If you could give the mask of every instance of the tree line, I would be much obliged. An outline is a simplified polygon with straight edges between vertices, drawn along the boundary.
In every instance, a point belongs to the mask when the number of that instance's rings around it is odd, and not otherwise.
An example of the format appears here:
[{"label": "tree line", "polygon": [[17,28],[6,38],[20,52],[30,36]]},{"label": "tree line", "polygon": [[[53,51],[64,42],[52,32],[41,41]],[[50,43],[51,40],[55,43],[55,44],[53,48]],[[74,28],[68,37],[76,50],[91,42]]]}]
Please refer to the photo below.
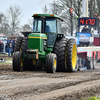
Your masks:
[{"label": "tree line", "polygon": [[[46,13],[50,13],[58,15],[64,20],[63,24],[61,24],[62,30],[63,33],[67,35],[70,35],[71,33],[71,28],[73,26],[73,31],[77,31],[78,29],[78,21],[77,16],[80,17],[82,17],[82,11],[83,7],[82,6],[83,0],[56,0],[56,1],[54,0],[49,6],[49,8],[47,8],[46,4],[43,9],[43,12]],[[88,16],[91,17],[96,17],[95,15],[96,13],[99,17],[100,15],[100,0],[88,0]],[[70,14],[69,9],[72,7],[73,8],[72,19]],[[72,26],[71,25],[71,20],[72,20]]]},{"label": "tree line", "polygon": [[[58,15],[59,16],[63,19],[63,23],[61,23],[62,32],[66,35],[70,35],[71,33],[71,28],[73,25],[73,31],[77,31],[78,29],[78,23],[77,16],[80,17],[82,17],[82,6],[83,0],[55,0],[51,3],[47,5],[49,5],[49,7],[46,5],[44,5],[43,12],[40,13],[45,13],[45,14],[49,13]],[[32,26],[33,22],[32,18],[25,24],[21,26],[20,23],[23,16],[22,9],[21,10],[20,6],[16,5],[10,5],[6,13],[4,14],[2,11],[0,14],[0,33],[3,33],[8,36],[13,36],[18,35],[20,31],[32,31]],[[100,0],[88,0],[88,16],[91,17],[95,17],[95,15],[96,13],[99,17],[100,15]],[[72,7],[73,8],[72,19],[71,18],[69,11],[69,9]],[[72,21],[72,25],[71,23]]]},{"label": "tree line", "polygon": [[19,35],[20,31],[31,31],[32,29],[32,22],[31,21],[33,20],[29,19],[29,20],[26,24],[21,26],[20,23],[22,19],[23,15],[22,10],[20,7],[21,6],[16,5],[13,5],[9,6],[9,7],[6,12],[5,15],[2,11],[0,14],[0,33],[3,33],[7,36],[13,36],[17,35],[15,36]]}]

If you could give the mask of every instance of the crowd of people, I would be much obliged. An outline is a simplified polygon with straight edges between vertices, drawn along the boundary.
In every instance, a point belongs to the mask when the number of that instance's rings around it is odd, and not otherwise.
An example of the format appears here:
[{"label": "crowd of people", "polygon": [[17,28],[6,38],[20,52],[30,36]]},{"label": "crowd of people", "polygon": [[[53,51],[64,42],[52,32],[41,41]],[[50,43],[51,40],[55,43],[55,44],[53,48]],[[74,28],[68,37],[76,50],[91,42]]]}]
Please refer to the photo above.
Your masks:
[{"label": "crowd of people", "polygon": [[8,56],[10,56],[14,53],[15,41],[16,40],[8,40],[6,44],[4,46],[3,42],[0,42],[0,52],[3,52],[4,47],[5,48],[5,52],[8,52]]}]

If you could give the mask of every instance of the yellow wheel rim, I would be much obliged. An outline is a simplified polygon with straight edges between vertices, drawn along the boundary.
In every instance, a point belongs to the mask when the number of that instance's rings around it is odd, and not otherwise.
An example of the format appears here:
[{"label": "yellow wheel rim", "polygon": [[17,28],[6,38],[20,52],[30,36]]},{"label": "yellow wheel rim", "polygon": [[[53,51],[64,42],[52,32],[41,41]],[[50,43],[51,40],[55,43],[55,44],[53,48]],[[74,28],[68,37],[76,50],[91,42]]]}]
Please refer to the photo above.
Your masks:
[{"label": "yellow wheel rim", "polygon": [[56,68],[57,62],[55,58],[54,63],[54,68]]},{"label": "yellow wheel rim", "polygon": [[76,44],[73,45],[72,54],[72,65],[73,69],[75,69],[77,60],[77,49]]},{"label": "yellow wheel rim", "polygon": [[21,66],[23,66],[23,58],[21,58]]},{"label": "yellow wheel rim", "polygon": [[33,65],[36,65],[36,59],[33,59]]},{"label": "yellow wheel rim", "polygon": [[67,47],[66,46],[65,53],[65,66],[67,65],[66,62],[67,64],[66,59],[67,51]]},{"label": "yellow wheel rim", "polygon": [[20,50],[21,51],[22,44],[21,43]]}]

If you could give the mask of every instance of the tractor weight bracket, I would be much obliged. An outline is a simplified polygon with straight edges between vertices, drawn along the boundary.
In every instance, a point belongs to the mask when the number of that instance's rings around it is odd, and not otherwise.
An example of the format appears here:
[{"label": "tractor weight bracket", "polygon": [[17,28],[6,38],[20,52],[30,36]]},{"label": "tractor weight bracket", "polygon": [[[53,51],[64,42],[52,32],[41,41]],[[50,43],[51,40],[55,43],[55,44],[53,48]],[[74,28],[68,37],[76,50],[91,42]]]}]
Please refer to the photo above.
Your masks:
[{"label": "tractor weight bracket", "polygon": [[27,57],[30,58],[38,59],[38,49],[28,49],[27,52]]}]

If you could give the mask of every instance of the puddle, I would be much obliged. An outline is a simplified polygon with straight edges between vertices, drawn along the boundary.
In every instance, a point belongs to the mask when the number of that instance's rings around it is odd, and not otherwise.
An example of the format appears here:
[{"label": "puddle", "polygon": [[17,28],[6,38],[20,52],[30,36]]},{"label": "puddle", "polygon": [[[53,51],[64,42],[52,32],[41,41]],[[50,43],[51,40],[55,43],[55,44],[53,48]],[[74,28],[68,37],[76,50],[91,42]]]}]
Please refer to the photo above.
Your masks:
[{"label": "puddle", "polygon": [[3,63],[12,63],[12,61],[6,61]]},{"label": "puddle", "polygon": [[2,75],[1,77],[0,75],[0,80],[4,80],[13,79],[13,77],[9,75]]}]

